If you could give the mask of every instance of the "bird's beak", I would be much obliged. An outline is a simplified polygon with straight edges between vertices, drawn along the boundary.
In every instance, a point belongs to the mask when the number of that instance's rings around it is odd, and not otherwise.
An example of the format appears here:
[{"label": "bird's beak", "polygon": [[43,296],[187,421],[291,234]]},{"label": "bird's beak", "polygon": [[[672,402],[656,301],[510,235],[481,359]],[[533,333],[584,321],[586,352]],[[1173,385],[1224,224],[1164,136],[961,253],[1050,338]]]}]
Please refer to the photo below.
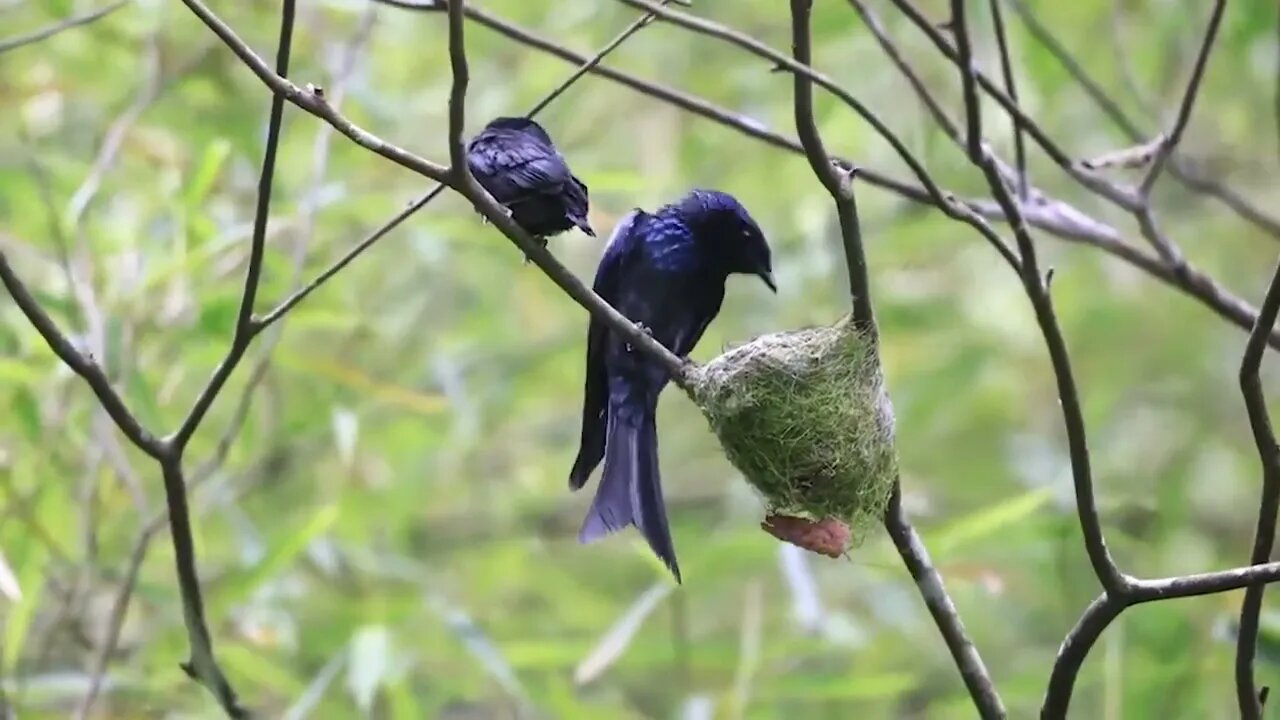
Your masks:
[{"label": "bird's beak", "polygon": [[777,287],[773,275],[771,271],[766,271],[757,274],[773,293],[777,294]]}]

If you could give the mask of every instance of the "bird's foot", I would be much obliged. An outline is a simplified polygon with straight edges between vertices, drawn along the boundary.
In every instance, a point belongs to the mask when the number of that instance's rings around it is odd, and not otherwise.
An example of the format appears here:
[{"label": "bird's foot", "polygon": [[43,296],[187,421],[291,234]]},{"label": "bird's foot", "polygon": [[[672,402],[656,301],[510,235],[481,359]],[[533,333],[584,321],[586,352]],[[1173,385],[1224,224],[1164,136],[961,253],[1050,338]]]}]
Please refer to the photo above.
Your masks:
[{"label": "bird's foot", "polygon": [[[645,335],[651,338],[654,338],[654,334],[651,328],[650,328],[643,323],[636,322],[635,325],[636,329]],[[625,344],[627,352],[634,352],[633,345],[629,342]]]},{"label": "bird's foot", "polygon": [[[533,238],[536,244],[545,249],[548,247],[548,241],[546,237],[534,236]],[[530,256],[525,254],[523,264],[526,265],[530,264],[532,260]]]}]

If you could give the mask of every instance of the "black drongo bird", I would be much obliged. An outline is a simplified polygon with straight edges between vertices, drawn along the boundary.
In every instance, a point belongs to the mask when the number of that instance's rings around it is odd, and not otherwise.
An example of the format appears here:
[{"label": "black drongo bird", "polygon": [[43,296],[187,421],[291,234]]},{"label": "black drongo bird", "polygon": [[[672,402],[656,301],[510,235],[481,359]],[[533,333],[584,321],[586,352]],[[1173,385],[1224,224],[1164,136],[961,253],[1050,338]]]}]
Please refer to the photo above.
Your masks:
[{"label": "black drongo bird", "polygon": [[533,120],[521,117],[499,117],[488,124],[467,146],[468,166],[479,184],[511,212],[514,222],[545,245],[546,238],[576,227],[594,237],[595,233],[587,221],[588,187],[574,176],[544,129]]},{"label": "black drongo bird", "polygon": [[[756,274],[775,292],[768,241],[746,209],[732,196],[718,191],[697,190],[651,214],[637,208],[621,220],[610,239],[596,273],[593,289],[624,315],[641,325],[660,343],[682,358],[688,355],[721,308],[728,274]],[[634,524],[679,583],[680,575],[660,487],[655,419],[658,395],[670,379],[667,371],[592,317],[588,328],[585,389],[580,448],[569,478],[571,489],[581,488],[602,458],[605,464],[599,487],[579,535],[580,542],[589,542]]]}]

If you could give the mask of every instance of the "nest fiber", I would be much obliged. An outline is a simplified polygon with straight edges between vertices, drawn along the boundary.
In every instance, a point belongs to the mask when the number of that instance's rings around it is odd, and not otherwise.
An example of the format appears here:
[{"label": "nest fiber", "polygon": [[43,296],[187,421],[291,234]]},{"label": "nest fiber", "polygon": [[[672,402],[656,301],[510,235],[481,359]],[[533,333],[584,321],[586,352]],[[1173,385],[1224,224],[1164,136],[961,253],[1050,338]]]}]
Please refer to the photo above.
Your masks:
[{"label": "nest fiber", "polygon": [[763,496],[771,513],[799,514],[816,520],[839,519],[848,523],[856,538],[884,513],[897,473],[893,415],[874,345],[847,320],[833,326],[766,335],[726,352],[697,370],[690,382],[690,395],[701,408],[731,461]]}]

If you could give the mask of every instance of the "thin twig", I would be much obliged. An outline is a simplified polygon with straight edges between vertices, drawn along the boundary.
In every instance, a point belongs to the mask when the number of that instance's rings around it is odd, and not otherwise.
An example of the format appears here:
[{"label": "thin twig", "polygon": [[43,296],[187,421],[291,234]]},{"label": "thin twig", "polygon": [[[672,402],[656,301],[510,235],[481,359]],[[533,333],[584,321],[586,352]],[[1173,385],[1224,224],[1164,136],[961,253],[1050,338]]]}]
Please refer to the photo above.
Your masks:
[{"label": "thin twig", "polygon": [[[958,48],[953,46],[923,13],[908,0],[892,0],[893,4],[926,36],[942,55],[958,67],[966,78],[971,76],[976,85],[999,104],[1013,119],[1016,127],[1028,134],[1049,158],[1070,177],[1084,187],[1126,211],[1134,211],[1140,204],[1135,194],[1104,179],[1084,172],[1035,120],[1029,117],[998,85],[970,63],[965,63]],[[956,15],[955,0],[953,0],[952,14]]]},{"label": "thin twig", "polygon": [[[1140,130],[1135,122],[1123,111],[1094,78],[1089,75],[1074,56],[1034,14],[1023,0],[1011,0],[1012,6],[1032,36],[1049,51],[1090,97],[1125,135],[1130,143],[1138,144],[1150,141],[1151,135]],[[1191,168],[1175,150],[1169,161],[1169,168],[1172,175],[1188,189],[1217,199],[1243,219],[1280,239],[1280,219],[1267,214],[1239,192],[1214,179],[1201,175]]]},{"label": "thin twig", "polygon": [[[993,24],[1000,56],[1002,73],[1006,91],[1014,104],[1020,104],[1001,6],[1002,0],[989,0]],[[1022,130],[1015,120],[1014,125],[1015,165],[1017,172],[1019,202],[1025,203],[1028,195],[1028,184],[1025,145]]]},{"label": "thin twig", "polygon": [[165,455],[164,444],[141,425],[112,386],[99,363],[92,357],[82,353],[73,346],[70,341],[38,303],[11,267],[4,251],[0,248],[0,280],[18,307],[32,324],[55,354],[89,385],[103,407],[115,423],[130,441],[153,458],[159,459]]},{"label": "thin twig", "polygon": [[322,88],[315,87],[301,88],[273,71],[236,33],[200,0],[181,0],[264,84],[275,93],[301,109],[329,123],[339,132],[357,144],[412,171],[437,181],[443,181],[448,174],[448,169],[394,145],[359,127],[331,107],[325,98]]},{"label": "thin twig", "polygon": [[0,54],[28,45],[42,41],[67,30],[94,22],[130,4],[130,0],[118,0],[117,2],[97,10],[68,18],[27,34],[4,40],[0,40]]},{"label": "thin twig", "polygon": [[[1242,357],[1239,380],[1251,429],[1262,467],[1262,492],[1251,560],[1255,564],[1264,563],[1270,558],[1276,534],[1277,516],[1280,511],[1280,452],[1267,407],[1260,374],[1266,334],[1273,328],[1280,312],[1280,264],[1278,264]],[[1262,705],[1255,683],[1253,668],[1259,629],[1259,618],[1265,587],[1255,584],[1246,590],[1240,617],[1235,668],[1238,704],[1242,717],[1252,720],[1261,717]],[[1277,92],[1277,123],[1280,128],[1280,88]]]},{"label": "thin twig", "polygon": [[469,69],[465,48],[465,20],[463,12],[466,0],[449,0],[447,13],[448,21],[448,45],[451,74],[452,78],[448,106],[449,110],[448,141],[450,156],[450,172],[455,182],[465,186],[478,186],[471,174],[467,162],[464,136],[465,128],[465,102],[469,81]]},{"label": "thin twig", "polygon": [[583,283],[545,248],[514,223],[507,211],[476,183],[460,183],[449,169],[429,161],[360,129],[329,105],[318,88],[305,92],[269,69],[239,37],[200,0],[182,0],[269,88],[300,108],[328,122],[355,143],[421,175],[442,182],[462,195],[497,229],[572,299],[607,325],[629,343],[661,364],[677,385],[686,385],[688,375],[687,364],[621,314]]},{"label": "thin twig", "polygon": [[[430,203],[444,191],[445,185],[437,184],[428,192],[412,202],[405,208],[354,246],[333,264],[304,286],[298,289],[269,312],[255,321],[259,332],[274,323],[309,295],[406,220]],[[651,23],[653,16],[649,14],[634,22],[592,56],[581,63],[578,69],[545,96],[525,114],[532,119],[579,79],[596,68],[604,58],[640,29]],[[396,6],[389,1],[381,3]],[[664,0],[664,4],[675,0]]]},{"label": "thin twig", "polygon": [[887,531],[917,586],[926,605],[941,633],[958,668],[981,717],[988,720],[1006,717],[1006,710],[978,650],[968,635],[959,614],[946,589],[941,576],[933,565],[927,550],[902,508],[900,488],[896,483],[883,521]]},{"label": "thin twig", "polygon": [[[964,0],[950,0],[951,16],[949,24],[953,32],[958,57],[956,62],[961,72],[963,96],[966,120],[966,145],[970,160],[976,164],[981,162],[982,130],[980,108],[977,92],[974,63],[970,46]],[[1015,128],[1018,123],[1015,117]]]},{"label": "thin twig", "polygon": [[[874,343],[878,336],[870,294],[870,286],[853,185],[855,169],[838,170],[827,153],[814,118],[812,81],[806,73],[794,72],[794,116],[798,135],[805,149],[806,157],[815,175],[831,196],[836,206],[846,261],[852,299],[854,326]],[[810,18],[812,0],[791,0],[792,31],[792,50],[795,63],[807,68],[811,61]]]},{"label": "thin twig", "polygon": [[[1040,271],[1035,247],[1019,206],[1006,187],[987,146],[979,139],[978,157],[974,161],[984,173],[993,196],[1009,218],[1021,256],[1020,277],[1041,329],[1055,374],[1062,413],[1068,439],[1078,514],[1089,559],[1100,582],[1108,594],[1124,594],[1132,581],[1119,570],[1107,549],[1096,506],[1085,425],[1069,356],[1048,290],[1047,279]],[[968,47],[968,28],[959,9],[964,0],[953,0],[952,8],[956,15],[951,26],[959,47]],[[966,95],[966,115],[969,119],[971,140],[973,124],[980,124],[981,110],[975,93]],[[961,72],[966,77],[972,77],[972,67],[960,63]]]},{"label": "thin twig", "polygon": [[946,135],[963,148],[964,141],[954,123],[915,71],[905,59],[889,36],[881,20],[866,5],[862,0],[848,0],[877,41],[885,55],[904,76],[935,122]]},{"label": "thin twig", "polygon": [[[647,0],[621,0],[626,4],[648,11],[659,18],[698,33],[726,41],[742,48],[780,68],[798,76],[829,91],[856,112],[886,141],[909,168],[923,187],[929,204],[940,209],[949,216],[973,227],[1010,262],[1014,262],[1013,255],[992,228],[980,217],[954,199],[952,195],[938,186],[923,164],[889,126],[851,93],[823,74],[818,72],[805,63],[801,63],[745,34],[711,21],[685,13],[668,9]],[[837,163],[846,173],[852,171],[854,164],[840,158],[830,158],[831,162]],[[801,153],[808,157],[812,157],[804,141],[799,143]],[[858,175],[870,177],[870,173],[858,169]]]},{"label": "thin twig", "polygon": [[1148,197],[1166,162],[1178,144],[1189,121],[1211,51],[1214,45],[1226,4],[1226,0],[1216,0],[1198,54],[1173,127],[1165,136],[1147,174],[1140,183],[1139,192],[1144,198]]},{"label": "thin twig", "polygon": [[[177,431],[173,434],[171,442],[180,455],[248,348],[255,334],[253,310],[260,282],[276,161],[283,116],[285,97],[277,92],[272,97],[266,142],[259,181],[249,260],[245,275],[243,291],[232,338],[227,352]],[[294,15],[294,0],[286,0],[283,7],[283,21],[276,61],[276,76],[282,78],[287,75],[291,49]]]},{"label": "thin twig", "polygon": [[[1004,718],[1006,714],[998,693],[976,648],[968,637],[957,611],[930,560],[929,554],[902,511],[900,489],[896,481],[885,517],[885,525],[937,624],[975,704],[983,718]],[[838,170],[827,153],[814,118],[813,105],[813,80],[808,73],[794,71],[794,113],[797,130],[812,170],[831,196],[836,206],[845,253],[853,305],[853,323],[874,342],[878,341],[871,292],[853,188],[854,172]],[[792,50],[795,63],[807,68],[811,61],[810,17],[813,0],[791,0]]]}]

